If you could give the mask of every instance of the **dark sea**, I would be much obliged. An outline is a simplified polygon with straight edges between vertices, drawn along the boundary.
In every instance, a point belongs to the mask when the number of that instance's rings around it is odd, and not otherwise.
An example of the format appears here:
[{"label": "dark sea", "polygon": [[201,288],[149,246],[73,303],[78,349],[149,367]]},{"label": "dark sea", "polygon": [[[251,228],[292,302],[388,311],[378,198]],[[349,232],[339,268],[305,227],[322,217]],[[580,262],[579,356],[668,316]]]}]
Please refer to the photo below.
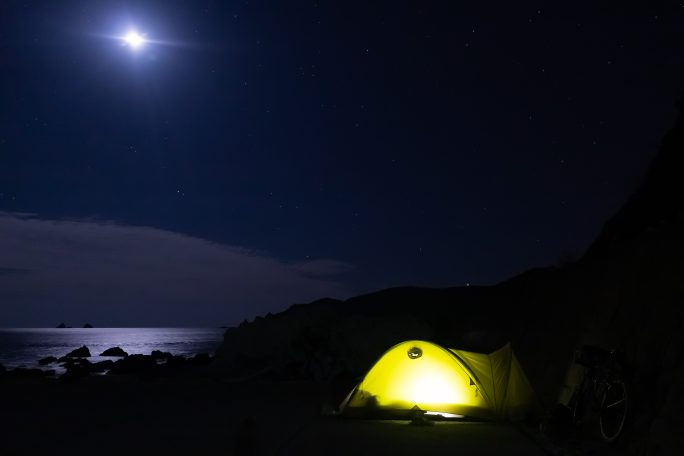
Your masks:
[{"label": "dark sea", "polygon": [[108,348],[118,346],[130,354],[149,354],[154,350],[169,352],[175,355],[192,356],[199,353],[214,354],[222,340],[225,329],[215,328],[69,328],[62,329],[49,328],[0,328],[0,364],[10,368],[22,366],[30,368],[38,367],[37,360],[49,356],[61,357],[74,349],[86,345],[94,356],[89,359],[94,362],[110,358],[102,358],[97,356]]}]

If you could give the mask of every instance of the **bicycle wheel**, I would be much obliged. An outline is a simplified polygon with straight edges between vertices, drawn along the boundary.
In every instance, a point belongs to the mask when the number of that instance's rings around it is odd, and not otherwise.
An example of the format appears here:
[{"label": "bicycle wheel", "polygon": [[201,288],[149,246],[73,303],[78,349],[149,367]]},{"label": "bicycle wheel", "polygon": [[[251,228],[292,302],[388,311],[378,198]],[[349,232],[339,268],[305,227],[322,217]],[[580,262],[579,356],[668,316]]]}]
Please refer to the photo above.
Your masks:
[{"label": "bicycle wheel", "polygon": [[628,403],[627,390],[625,383],[621,380],[614,380],[609,383],[602,396],[600,405],[599,422],[599,426],[601,437],[604,441],[609,443],[613,442],[620,436],[626,419]]}]

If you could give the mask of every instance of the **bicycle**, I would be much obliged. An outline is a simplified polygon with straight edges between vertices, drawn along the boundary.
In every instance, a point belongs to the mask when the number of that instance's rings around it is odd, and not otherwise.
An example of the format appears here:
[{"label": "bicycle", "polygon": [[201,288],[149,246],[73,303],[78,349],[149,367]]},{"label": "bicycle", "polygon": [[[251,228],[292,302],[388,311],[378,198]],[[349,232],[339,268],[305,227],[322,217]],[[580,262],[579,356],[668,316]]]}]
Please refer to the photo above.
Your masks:
[{"label": "bicycle", "polygon": [[575,362],[584,367],[584,376],[568,402],[571,413],[572,422],[576,428],[586,430],[592,435],[607,443],[613,443],[620,437],[626,421],[628,410],[628,393],[622,366],[615,351],[589,345],[584,345],[575,352]]}]

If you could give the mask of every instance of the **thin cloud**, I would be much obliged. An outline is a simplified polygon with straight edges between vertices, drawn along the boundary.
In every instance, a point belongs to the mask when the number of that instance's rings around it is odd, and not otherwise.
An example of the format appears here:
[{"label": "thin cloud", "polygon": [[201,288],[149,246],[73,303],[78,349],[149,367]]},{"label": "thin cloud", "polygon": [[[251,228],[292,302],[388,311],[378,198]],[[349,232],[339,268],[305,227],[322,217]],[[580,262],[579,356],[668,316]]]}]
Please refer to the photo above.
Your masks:
[{"label": "thin cloud", "polygon": [[18,268],[8,268],[0,267],[0,276],[7,275],[21,274],[24,273],[28,272],[27,270]]},{"label": "thin cloud", "polygon": [[266,254],[161,229],[87,220],[46,220],[27,214],[0,213],[0,326],[51,325],[67,320],[75,325],[87,321],[104,326],[129,325],[208,325],[231,324],[260,314],[282,310],[292,302],[304,302],[325,296],[346,297],[350,293],[340,279],[341,274],[350,270],[350,265],[327,259],[290,263]]}]

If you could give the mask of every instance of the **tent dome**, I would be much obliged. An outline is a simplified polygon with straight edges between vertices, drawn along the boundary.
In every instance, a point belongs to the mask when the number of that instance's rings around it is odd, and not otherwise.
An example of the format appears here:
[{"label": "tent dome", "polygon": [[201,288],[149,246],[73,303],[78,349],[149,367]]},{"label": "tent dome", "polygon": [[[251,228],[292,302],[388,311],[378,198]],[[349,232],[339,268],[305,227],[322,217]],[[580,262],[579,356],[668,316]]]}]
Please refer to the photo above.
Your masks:
[{"label": "tent dome", "polygon": [[461,415],[483,418],[516,419],[528,411],[534,403],[534,395],[531,387],[511,349],[509,344],[490,354],[482,354],[453,349],[448,349],[427,341],[412,340],[400,343],[389,349],[376,363],[342,404],[343,412],[366,411],[407,411],[418,408],[427,412]]}]

